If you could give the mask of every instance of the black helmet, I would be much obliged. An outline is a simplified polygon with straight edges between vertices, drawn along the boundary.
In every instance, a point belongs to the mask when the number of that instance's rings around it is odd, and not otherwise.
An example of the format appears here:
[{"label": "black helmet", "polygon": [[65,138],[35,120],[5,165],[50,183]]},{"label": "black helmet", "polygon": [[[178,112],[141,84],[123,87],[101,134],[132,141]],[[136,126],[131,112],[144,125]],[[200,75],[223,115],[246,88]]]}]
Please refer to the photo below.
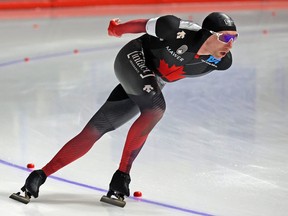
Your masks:
[{"label": "black helmet", "polygon": [[224,13],[220,12],[214,12],[210,14],[203,20],[202,27],[203,28],[209,30],[211,30],[215,32],[227,30],[227,31],[231,30],[232,31],[236,31],[236,26],[232,18]]}]

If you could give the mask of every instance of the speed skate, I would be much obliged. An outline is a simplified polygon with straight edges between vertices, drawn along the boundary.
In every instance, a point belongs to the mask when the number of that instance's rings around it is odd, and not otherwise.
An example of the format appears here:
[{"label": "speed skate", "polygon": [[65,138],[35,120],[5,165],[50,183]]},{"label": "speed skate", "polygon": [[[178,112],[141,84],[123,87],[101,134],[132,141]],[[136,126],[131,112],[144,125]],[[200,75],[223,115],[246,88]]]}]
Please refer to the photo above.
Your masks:
[{"label": "speed skate", "polygon": [[[124,195],[121,194],[110,190],[111,191],[108,191],[107,195],[101,196],[103,197],[99,200],[102,202],[106,203],[120,207],[124,208],[123,207],[127,204],[126,203],[124,200]],[[115,197],[117,198],[114,198]]]},{"label": "speed skate", "polygon": [[27,191],[25,187],[23,187],[20,189],[24,192],[24,196],[20,194],[22,193],[20,192],[14,193],[11,195],[10,195],[9,199],[10,198],[23,203],[26,204],[28,204],[29,203],[31,198],[31,194]]}]

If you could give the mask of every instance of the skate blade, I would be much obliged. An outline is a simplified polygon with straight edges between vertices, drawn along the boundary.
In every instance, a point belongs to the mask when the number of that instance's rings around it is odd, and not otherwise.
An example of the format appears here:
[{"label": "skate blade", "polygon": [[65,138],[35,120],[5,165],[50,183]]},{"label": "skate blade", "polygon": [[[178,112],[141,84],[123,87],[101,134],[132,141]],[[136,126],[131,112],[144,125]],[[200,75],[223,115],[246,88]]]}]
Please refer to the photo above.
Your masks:
[{"label": "skate blade", "polygon": [[28,204],[30,202],[30,198],[28,196],[24,196],[20,195],[20,192],[16,193],[12,193],[14,194],[10,195],[9,199],[10,198],[23,203],[26,204]]},{"label": "skate blade", "polygon": [[102,202],[110,204],[116,206],[121,207],[123,208],[126,204],[127,203],[123,200],[109,197],[104,195],[100,200]]}]

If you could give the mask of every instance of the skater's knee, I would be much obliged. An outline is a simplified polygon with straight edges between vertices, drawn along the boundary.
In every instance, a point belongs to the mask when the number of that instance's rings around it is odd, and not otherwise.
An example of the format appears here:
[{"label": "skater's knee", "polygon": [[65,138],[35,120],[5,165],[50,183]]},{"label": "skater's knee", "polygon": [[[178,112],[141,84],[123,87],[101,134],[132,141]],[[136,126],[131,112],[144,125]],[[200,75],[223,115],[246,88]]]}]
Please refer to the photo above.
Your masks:
[{"label": "skater's knee", "polygon": [[157,114],[155,115],[161,116],[163,115],[166,109],[166,105],[165,100],[162,93],[160,92],[155,93],[143,95],[134,96],[136,95],[130,95],[131,99],[136,103],[142,113],[148,110],[152,113]]},{"label": "skater's knee", "polygon": [[151,98],[145,101],[141,108],[141,112],[146,114],[149,113],[149,114],[152,118],[156,120],[160,120],[163,116],[165,112],[166,108],[166,104],[164,99],[162,95],[163,94],[157,94],[159,95],[155,95]]},{"label": "skater's knee", "polygon": [[163,109],[155,108],[151,108],[153,109],[146,109],[141,112],[141,115],[145,118],[153,125],[157,124],[157,122],[159,122],[162,118],[164,114],[165,110]]},{"label": "skater's knee", "polygon": [[155,99],[154,97],[153,108],[153,109],[155,113],[158,117],[159,118],[161,119],[164,114],[166,110],[166,104],[164,99],[162,98],[160,98],[156,97]]},{"label": "skater's knee", "polygon": [[85,140],[88,142],[95,142],[108,131],[103,128],[99,129],[93,124],[90,121],[84,128],[77,136],[78,139]]}]

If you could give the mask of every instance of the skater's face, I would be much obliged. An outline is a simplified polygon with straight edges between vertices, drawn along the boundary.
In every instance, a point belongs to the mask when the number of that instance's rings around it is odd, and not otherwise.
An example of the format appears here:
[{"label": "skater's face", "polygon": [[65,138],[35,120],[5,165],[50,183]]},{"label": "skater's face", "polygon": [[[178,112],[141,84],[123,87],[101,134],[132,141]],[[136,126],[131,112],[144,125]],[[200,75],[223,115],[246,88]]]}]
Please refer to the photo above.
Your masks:
[{"label": "skater's face", "polygon": [[228,31],[212,32],[211,30],[212,35],[205,41],[207,49],[210,53],[212,55],[216,58],[222,58],[232,49],[233,45],[238,36],[238,35],[237,31]]}]

